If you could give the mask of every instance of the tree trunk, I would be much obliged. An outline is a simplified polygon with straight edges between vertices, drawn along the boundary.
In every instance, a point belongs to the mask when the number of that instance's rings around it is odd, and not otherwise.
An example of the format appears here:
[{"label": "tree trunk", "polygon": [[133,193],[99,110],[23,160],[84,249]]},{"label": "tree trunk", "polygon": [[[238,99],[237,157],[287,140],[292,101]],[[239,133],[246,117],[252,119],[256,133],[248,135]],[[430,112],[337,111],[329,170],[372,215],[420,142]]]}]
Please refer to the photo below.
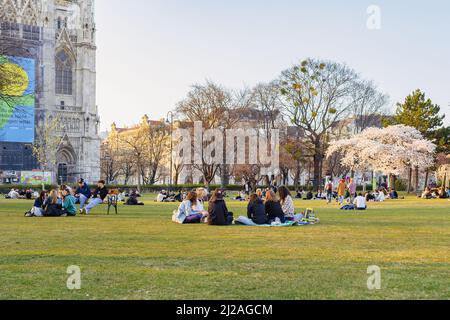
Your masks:
[{"label": "tree trunk", "polygon": [[424,190],[428,187],[429,174],[429,172],[427,169],[426,171],[425,181]]},{"label": "tree trunk", "polygon": [[222,164],[221,167],[221,184],[222,188],[227,188],[225,187],[229,185],[230,178],[229,175],[229,165],[227,164]]},{"label": "tree trunk", "polygon": [[415,168],[415,192],[417,193],[421,192],[419,190],[419,168],[417,165]]},{"label": "tree trunk", "polygon": [[313,177],[314,181],[313,186],[314,191],[318,191],[320,187],[321,181],[321,170],[323,159],[320,137],[319,139],[318,137],[314,143],[314,147],[313,166]]},{"label": "tree trunk", "polygon": [[412,176],[413,170],[411,166],[409,169],[408,175],[408,179],[407,194],[410,194],[411,193],[412,185]]}]

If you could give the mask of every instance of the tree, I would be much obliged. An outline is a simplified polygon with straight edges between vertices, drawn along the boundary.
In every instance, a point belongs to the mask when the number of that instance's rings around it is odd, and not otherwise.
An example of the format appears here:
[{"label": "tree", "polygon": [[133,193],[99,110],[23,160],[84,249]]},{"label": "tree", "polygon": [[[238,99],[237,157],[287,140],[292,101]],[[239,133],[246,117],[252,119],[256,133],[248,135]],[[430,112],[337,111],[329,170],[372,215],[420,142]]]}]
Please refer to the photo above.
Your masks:
[{"label": "tree", "polygon": [[[445,140],[448,140],[448,132],[445,128],[438,130],[443,124],[444,115],[440,115],[440,106],[432,103],[431,99],[427,99],[425,93],[418,89],[406,97],[404,103],[397,103],[397,108],[395,116],[391,120],[386,121],[386,125],[401,124],[415,128],[424,135],[427,139],[437,142],[440,149],[446,147]],[[415,189],[417,192],[419,188],[418,184],[419,168],[415,167]],[[412,174],[413,168],[410,168],[408,183],[408,192],[410,192],[412,184]]]},{"label": "tree", "polygon": [[135,167],[138,179],[138,190],[141,191],[142,179],[142,174],[145,169],[145,158],[147,150],[146,147],[146,140],[147,138],[141,128],[130,132],[126,134],[121,134],[117,136],[117,140],[122,147],[123,156],[127,158],[122,161],[134,162],[134,167]]},{"label": "tree", "polygon": [[[243,109],[247,108],[249,104],[249,95],[247,91],[239,92],[235,92],[228,90],[217,84],[208,81],[203,85],[194,85],[184,100],[177,104],[177,112],[183,119],[192,122],[201,122],[203,129],[208,130],[213,129],[221,131],[223,138],[227,129],[234,128],[241,118]],[[196,157],[200,158],[201,163],[196,163],[192,166],[202,173],[205,184],[209,185],[220,172],[222,179],[222,184],[227,184],[229,173],[229,167],[226,163],[226,141],[223,141],[223,150],[213,150],[222,156],[211,159],[211,155],[206,151],[215,141],[206,139],[203,134],[199,138],[202,142],[201,148],[192,148],[197,151]],[[192,139],[193,144],[197,139]]]},{"label": "tree", "polygon": [[[303,130],[305,135],[313,147],[312,155],[314,170],[314,189],[318,189],[321,181],[323,168],[323,160],[325,155],[327,134],[336,123],[350,116],[354,110],[359,110],[360,115],[365,113],[360,110],[365,108],[367,104],[362,97],[376,93],[376,90],[366,90],[368,85],[359,78],[355,71],[342,64],[311,59],[308,59],[283,72],[280,81],[280,89],[283,96],[284,111],[294,125]],[[369,101],[375,100],[365,97]],[[365,94],[361,93],[363,89]]]},{"label": "tree", "polygon": [[[57,162],[57,156],[61,142],[62,138],[54,134],[58,130],[60,121],[58,117],[53,117],[47,116],[36,128],[36,138],[32,148],[33,155],[40,164],[43,175],[45,171],[52,171],[55,169]],[[44,190],[44,184],[43,187]]]},{"label": "tree", "polygon": [[427,138],[433,141],[435,132],[438,128],[442,126],[445,115],[440,115],[440,106],[432,103],[431,99],[427,99],[425,93],[418,89],[406,97],[404,103],[397,103],[397,108],[396,113],[391,122],[391,124],[401,124],[415,128]]},{"label": "tree", "polygon": [[164,121],[149,123],[147,118],[147,124],[144,123],[143,132],[145,145],[144,160],[145,165],[141,169],[142,176],[145,184],[152,185],[159,181],[160,177],[158,175],[164,160],[166,160],[170,154],[170,149],[169,145],[170,141],[170,131]]},{"label": "tree", "polygon": [[433,166],[436,147],[432,142],[424,138],[422,134],[414,128],[400,125],[380,129],[376,128],[370,128],[355,136],[353,138],[337,141],[330,146],[327,152],[327,157],[331,157],[337,153],[343,155],[341,163],[355,171],[379,171],[384,173],[394,180],[396,176],[413,167],[428,169]]}]

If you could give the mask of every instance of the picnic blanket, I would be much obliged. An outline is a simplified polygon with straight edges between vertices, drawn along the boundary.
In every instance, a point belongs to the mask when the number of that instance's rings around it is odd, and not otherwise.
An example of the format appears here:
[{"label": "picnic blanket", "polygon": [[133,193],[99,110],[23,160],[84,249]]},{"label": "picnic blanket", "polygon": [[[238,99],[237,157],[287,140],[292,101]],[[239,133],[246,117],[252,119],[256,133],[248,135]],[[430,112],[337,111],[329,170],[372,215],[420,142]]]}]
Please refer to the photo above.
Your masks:
[{"label": "picnic blanket", "polygon": [[303,226],[312,225],[320,223],[320,219],[316,218],[308,220],[307,219],[303,220],[295,221],[288,221],[284,223],[276,223],[259,225],[254,223],[254,222],[246,217],[240,217],[234,221],[236,225],[239,225],[250,226],[271,228],[276,227],[290,227]]}]

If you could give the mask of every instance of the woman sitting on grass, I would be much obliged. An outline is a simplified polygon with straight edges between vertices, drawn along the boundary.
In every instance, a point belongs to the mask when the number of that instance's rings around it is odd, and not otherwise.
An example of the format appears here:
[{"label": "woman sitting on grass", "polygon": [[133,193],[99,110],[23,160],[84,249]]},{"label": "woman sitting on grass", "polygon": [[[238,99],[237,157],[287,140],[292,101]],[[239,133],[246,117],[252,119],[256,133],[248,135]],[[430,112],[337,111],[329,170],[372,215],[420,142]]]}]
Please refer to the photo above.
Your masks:
[{"label": "woman sitting on grass", "polygon": [[195,191],[192,191],[187,194],[186,198],[180,205],[178,209],[174,213],[172,220],[175,222],[182,224],[191,224],[200,223],[204,215],[194,211],[194,206],[198,205],[197,204],[197,195]]},{"label": "woman sitting on grass", "polygon": [[247,209],[247,213],[248,219],[250,219],[256,224],[261,225],[266,224],[268,220],[267,217],[265,210],[265,206],[262,200],[256,195],[258,194],[252,194],[250,197],[249,203]]},{"label": "woman sitting on grass", "polygon": [[224,199],[222,190],[218,189],[213,194],[211,198],[209,203],[208,214],[208,225],[224,226],[231,225],[233,221],[233,213],[229,212]]},{"label": "woman sitting on grass", "polygon": [[49,196],[44,204],[43,208],[44,208],[43,216],[48,217],[59,217],[63,214],[62,207],[62,203],[58,196],[58,192],[56,190],[52,190],[49,195]]},{"label": "woman sitting on grass", "polygon": [[281,205],[274,191],[271,190],[266,193],[265,209],[268,216],[269,223],[276,222],[278,219],[281,223],[285,223],[286,219]]},{"label": "woman sitting on grass", "polygon": [[61,216],[72,216],[70,217],[76,216],[77,210],[75,206],[75,198],[71,193],[69,189],[64,189],[62,192],[62,197],[63,201],[62,206],[62,212]]},{"label": "woman sitting on grass", "polygon": [[204,207],[204,202],[207,197],[206,189],[202,188],[198,188],[197,190],[196,188],[196,194],[197,198],[196,202],[193,207],[193,209],[194,213],[203,215],[202,216],[202,217],[206,217],[208,214]]},{"label": "woman sitting on grass", "polygon": [[283,186],[279,188],[280,201],[285,217],[290,218],[294,218],[295,213],[295,209],[293,200],[290,191],[284,186]]},{"label": "woman sitting on grass", "polygon": [[44,210],[43,208],[47,195],[48,194],[44,191],[42,191],[39,196],[39,197],[35,199],[34,205],[32,210],[31,212],[33,216],[38,217],[42,217],[43,215]]}]

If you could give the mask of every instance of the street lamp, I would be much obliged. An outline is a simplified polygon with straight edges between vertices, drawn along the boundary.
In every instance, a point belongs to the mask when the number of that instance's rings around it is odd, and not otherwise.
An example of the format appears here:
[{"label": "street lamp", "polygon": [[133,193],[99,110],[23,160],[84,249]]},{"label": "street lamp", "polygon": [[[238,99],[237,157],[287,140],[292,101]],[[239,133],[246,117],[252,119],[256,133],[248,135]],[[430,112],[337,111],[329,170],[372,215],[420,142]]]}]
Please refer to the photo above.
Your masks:
[{"label": "street lamp", "polygon": [[173,191],[172,190],[173,176],[173,132],[174,116],[172,111],[169,111],[167,115],[166,123],[169,124],[170,124],[170,171],[169,188],[169,192]]}]

